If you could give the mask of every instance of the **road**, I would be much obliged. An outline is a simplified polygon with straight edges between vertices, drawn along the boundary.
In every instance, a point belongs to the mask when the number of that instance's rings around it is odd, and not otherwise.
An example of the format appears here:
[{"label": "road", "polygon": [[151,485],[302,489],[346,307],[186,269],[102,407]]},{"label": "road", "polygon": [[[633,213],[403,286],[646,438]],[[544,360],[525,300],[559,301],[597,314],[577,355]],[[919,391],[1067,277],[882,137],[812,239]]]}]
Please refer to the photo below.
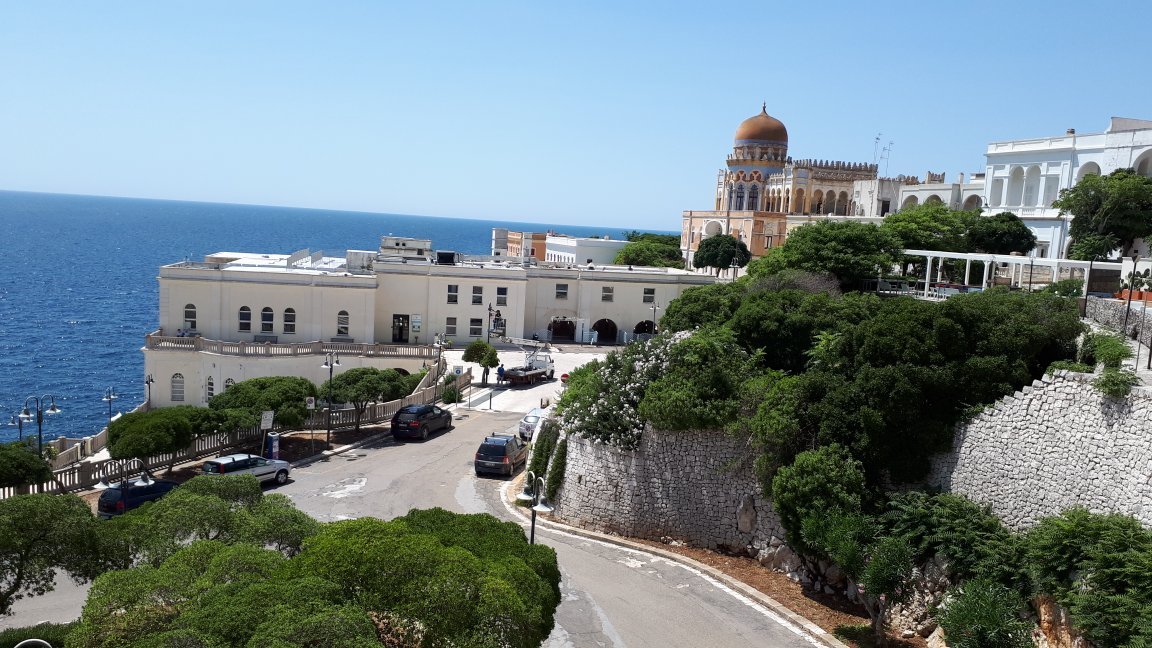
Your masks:
[{"label": "road", "polygon": [[[544,645],[548,648],[737,647],[793,647],[821,645],[793,625],[721,583],[685,565],[649,553],[538,525],[535,539],[556,549],[562,574],[562,601],[557,611],[555,629]],[[463,513],[487,512],[502,518],[525,523],[507,502],[511,483],[507,478],[476,478],[471,463],[481,439],[494,432],[513,432],[524,410],[538,405],[541,398],[554,398],[558,382],[492,392],[492,410],[488,410],[487,391],[478,390],[476,403],[484,408],[458,409],[454,429],[433,435],[427,442],[395,442],[388,439],[293,470],[291,482],[268,491],[288,495],[300,509],[324,522],[368,516],[388,519],[405,514],[412,508],[440,507]],[[0,627],[28,625],[45,620],[62,621],[78,617],[86,590],[64,581],[57,592],[18,604],[16,616],[0,619]],[[558,360],[558,372],[570,370],[569,358]]]}]

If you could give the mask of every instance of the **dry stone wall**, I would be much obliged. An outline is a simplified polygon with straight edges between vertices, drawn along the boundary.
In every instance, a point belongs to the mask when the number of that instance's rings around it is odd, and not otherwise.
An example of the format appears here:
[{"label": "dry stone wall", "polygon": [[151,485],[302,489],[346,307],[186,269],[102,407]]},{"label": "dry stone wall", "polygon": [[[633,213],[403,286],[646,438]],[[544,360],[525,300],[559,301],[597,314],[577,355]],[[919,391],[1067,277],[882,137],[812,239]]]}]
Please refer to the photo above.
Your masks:
[{"label": "dry stone wall", "polygon": [[1089,384],[1093,376],[1059,371],[1007,397],[957,429],[951,452],[935,457],[929,481],[934,486],[985,504],[1011,528],[1019,530],[1034,526],[1041,518],[1056,515],[1071,507],[1081,506],[1098,513],[1116,512],[1136,517],[1144,526],[1152,526],[1152,389],[1138,386],[1127,399],[1113,399],[1100,394]]},{"label": "dry stone wall", "polygon": [[743,551],[762,557],[768,550],[778,548],[783,534],[777,517],[769,502],[763,497],[745,449],[721,432],[664,432],[647,429],[636,451],[625,451],[574,436],[568,436],[567,468],[556,506],[556,515],[570,524],[624,536],[682,541],[695,546]]}]

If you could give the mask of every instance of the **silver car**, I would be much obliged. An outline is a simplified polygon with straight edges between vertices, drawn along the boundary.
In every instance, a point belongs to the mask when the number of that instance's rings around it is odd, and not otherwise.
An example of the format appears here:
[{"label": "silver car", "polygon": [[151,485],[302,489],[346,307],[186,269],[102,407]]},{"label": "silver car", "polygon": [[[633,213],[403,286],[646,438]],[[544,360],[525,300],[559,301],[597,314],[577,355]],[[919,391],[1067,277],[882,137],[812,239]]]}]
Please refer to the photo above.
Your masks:
[{"label": "silver car", "polygon": [[521,420],[518,427],[519,436],[524,440],[531,442],[540,428],[547,419],[549,413],[547,409],[535,408],[527,413]]},{"label": "silver car", "polygon": [[203,475],[227,475],[250,474],[256,476],[261,482],[274,480],[278,484],[283,484],[287,482],[291,466],[286,460],[268,459],[256,455],[244,454],[233,454],[218,457],[204,462],[201,468]]}]

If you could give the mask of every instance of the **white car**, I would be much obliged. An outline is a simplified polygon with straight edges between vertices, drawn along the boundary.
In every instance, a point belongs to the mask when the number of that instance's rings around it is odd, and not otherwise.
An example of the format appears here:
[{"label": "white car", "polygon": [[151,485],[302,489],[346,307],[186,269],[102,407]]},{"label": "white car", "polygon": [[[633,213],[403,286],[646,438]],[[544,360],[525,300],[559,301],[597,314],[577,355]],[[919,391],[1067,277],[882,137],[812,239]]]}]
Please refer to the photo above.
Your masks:
[{"label": "white car", "polygon": [[529,442],[533,441],[544,422],[548,419],[549,409],[534,408],[527,413],[521,420],[518,427],[519,436],[524,440]]},{"label": "white car", "polygon": [[218,457],[204,462],[201,467],[202,474],[209,475],[226,475],[249,474],[256,476],[261,482],[273,480],[281,485],[287,482],[291,466],[286,460],[268,459],[256,455],[244,454],[233,454]]}]

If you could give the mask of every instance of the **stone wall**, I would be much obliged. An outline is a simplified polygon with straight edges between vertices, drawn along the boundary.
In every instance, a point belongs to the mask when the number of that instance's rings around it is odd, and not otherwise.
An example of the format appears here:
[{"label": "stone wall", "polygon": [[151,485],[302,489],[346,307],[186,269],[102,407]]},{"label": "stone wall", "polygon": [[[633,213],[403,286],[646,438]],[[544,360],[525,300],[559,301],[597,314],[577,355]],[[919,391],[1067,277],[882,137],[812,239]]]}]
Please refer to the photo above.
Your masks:
[{"label": "stone wall", "polygon": [[1077,505],[1099,513],[1118,512],[1136,517],[1145,527],[1152,524],[1152,389],[1138,386],[1125,400],[1110,399],[1090,386],[1092,376],[1059,371],[996,403],[967,424],[958,427],[951,452],[935,457],[928,482],[942,490],[961,494],[974,501],[990,505],[993,513],[1015,530],[1028,528],[1044,517],[1056,515]]},{"label": "stone wall", "polygon": [[1125,301],[1089,297],[1085,307],[1085,314],[1086,318],[1102,326],[1115,331],[1120,332],[1127,328],[1127,337],[1132,338],[1138,337],[1142,344],[1152,346],[1152,315],[1146,316],[1139,303],[1134,301],[1125,327],[1124,315],[1129,303]]},{"label": "stone wall", "polygon": [[671,539],[706,548],[721,548],[763,557],[768,549],[778,547],[783,533],[777,517],[754,476],[746,449],[722,432],[664,432],[647,429],[636,451],[624,451],[574,436],[568,436],[567,468],[556,504],[556,515],[568,523],[604,532],[656,540]]}]

